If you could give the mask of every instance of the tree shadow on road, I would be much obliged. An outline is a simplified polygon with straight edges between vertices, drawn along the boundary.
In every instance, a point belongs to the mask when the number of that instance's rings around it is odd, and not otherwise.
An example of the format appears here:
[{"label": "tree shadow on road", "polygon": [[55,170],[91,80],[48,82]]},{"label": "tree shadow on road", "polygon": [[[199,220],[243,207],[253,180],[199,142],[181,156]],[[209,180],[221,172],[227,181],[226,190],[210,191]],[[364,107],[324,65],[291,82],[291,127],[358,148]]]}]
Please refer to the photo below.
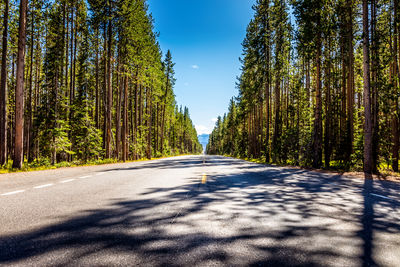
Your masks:
[{"label": "tree shadow on road", "polygon": [[[150,188],[135,200],[121,199],[110,200],[110,205],[101,209],[85,211],[63,222],[30,232],[0,237],[0,264],[36,265],[41,266],[92,265],[183,266],[219,265],[260,266],[372,266],[377,264],[374,248],[383,245],[378,241],[373,240],[375,236],[399,236],[400,224],[392,218],[399,214],[398,203],[370,197],[371,192],[380,193],[380,188],[373,189],[368,179],[363,187],[340,176],[326,176],[308,171],[285,168],[243,168],[247,163],[227,159],[224,163],[224,174],[209,172],[206,185],[193,178],[186,184],[176,188]],[[400,246],[400,241],[384,239],[393,246]],[[382,207],[382,211],[374,210],[374,206]],[[388,209],[398,213],[385,214]],[[189,162],[182,167],[197,163]],[[161,162],[159,168],[165,167]]]},{"label": "tree shadow on road", "polygon": [[362,225],[363,225],[362,229],[359,233],[363,241],[363,257],[362,255],[363,262],[363,266],[377,266],[373,258],[373,235],[374,213],[374,207],[373,198],[369,197],[371,192],[373,192],[373,178],[371,174],[365,173],[364,186],[363,191],[364,205],[364,209],[362,217]]},{"label": "tree shadow on road", "polygon": [[232,164],[232,159],[226,158],[221,158],[217,161],[206,157],[199,156],[197,157],[184,157],[168,158],[161,160],[145,162],[140,162],[139,166],[136,161],[134,165],[128,167],[112,168],[105,171],[131,170],[162,169],[180,169],[184,168],[199,167],[203,165],[201,164],[208,165],[213,164],[217,164],[220,166],[227,166]]}]

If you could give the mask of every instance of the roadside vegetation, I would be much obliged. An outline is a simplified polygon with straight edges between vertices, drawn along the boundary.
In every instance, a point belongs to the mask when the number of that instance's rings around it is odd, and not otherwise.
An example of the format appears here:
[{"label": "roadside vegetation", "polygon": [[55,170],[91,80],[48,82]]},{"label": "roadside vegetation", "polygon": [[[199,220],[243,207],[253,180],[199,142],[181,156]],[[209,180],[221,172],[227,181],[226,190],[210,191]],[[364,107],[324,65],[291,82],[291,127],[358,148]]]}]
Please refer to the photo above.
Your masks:
[{"label": "roadside vegetation", "polygon": [[372,1],[361,0],[353,1],[258,0],[254,6],[255,15],[248,25],[246,36],[243,42],[242,71],[237,83],[239,94],[230,101],[227,114],[218,118],[207,147],[207,154],[226,154],[236,157],[254,159],[267,163],[339,170],[361,170],[367,173],[398,172],[399,152],[399,91],[400,73],[399,67],[400,51],[399,43],[400,21],[398,0]]},{"label": "roadside vegetation", "polygon": [[0,10],[3,20],[0,29],[2,33],[0,92],[0,162],[1,170],[21,169],[26,170],[52,167],[134,160],[190,153],[200,153],[202,149],[187,108],[177,105],[174,93],[174,64],[171,51],[162,52],[157,40],[158,33],[154,31],[152,18],[148,11],[146,0],[123,0],[119,1],[97,0],[8,0],[0,2]]},{"label": "roadside vegetation", "polygon": [[69,161],[64,161],[57,163],[53,164],[48,159],[36,160],[32,162],[24,162],[23,167],[19,169],[20,168],[13,168],[11,159],[6,165],[3,165],[0,169],[0,174],[12,173],[17,172],[27,172],[34,171],[55,169],[69,167],[76,167],[89,166],[110,164],[123,163],[136,162],[152,160],[160,159],[164,158],[180,156],[188,155],[190,154],[175,154],[177,155],[172,155],[160,157],[154,157],[149,159],[145,157],[137,160],[131,160],[123,161],[115,158],[84,161],[77,160],[68,162]]}]

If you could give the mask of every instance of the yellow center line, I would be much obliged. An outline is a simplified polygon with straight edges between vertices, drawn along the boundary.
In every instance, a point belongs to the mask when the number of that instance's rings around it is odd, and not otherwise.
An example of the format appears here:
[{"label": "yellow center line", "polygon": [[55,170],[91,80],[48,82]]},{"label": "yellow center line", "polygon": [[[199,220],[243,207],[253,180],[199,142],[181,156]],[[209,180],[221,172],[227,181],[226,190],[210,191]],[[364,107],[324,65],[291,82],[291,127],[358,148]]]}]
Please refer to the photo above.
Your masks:
[{"label": "yellow center line", "polygon": [[207,176],[204,172],[202,175],[202,184],[205,184],[207,181]]}]

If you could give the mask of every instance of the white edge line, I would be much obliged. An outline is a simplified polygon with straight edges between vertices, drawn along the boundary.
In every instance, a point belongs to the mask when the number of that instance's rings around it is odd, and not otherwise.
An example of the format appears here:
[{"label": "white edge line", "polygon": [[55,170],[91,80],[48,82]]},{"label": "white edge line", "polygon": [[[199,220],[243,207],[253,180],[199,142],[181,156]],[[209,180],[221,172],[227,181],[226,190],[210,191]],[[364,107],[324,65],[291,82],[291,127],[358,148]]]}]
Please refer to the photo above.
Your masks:
[{"label": "white edge line", "polygon": [[38,189],[39,189],[52,186],[55,184],[45,184],[43,185],[36,186],[33,188]]},{"label": "white edge line", "polygon": [[85,179],[93,176],[91,175],[86,175],[88,176],[84,176],[78,177],[81,179]]},{"label": "white edge line", "polygon": [[74,181],[76,179],[70,179],[62,181],[59,183],[66,183]]},{"label": "white edge line", "polygon": [[371,195],[382,198],[387,199],[391,199],[391,198],[384,196],[372,193],[369,194]]},{"label": "white edge line", "polygon": [[1,195],[1,196],[5,196],[21,193],[26,191],[24,190],[18,190],[16,191],[10,192],[2,194]]},{"label": "white edge line", "polygon": [[96,176],[102,175],[106,173],[103,172],[99,172],[101,173],[97,173]]}]

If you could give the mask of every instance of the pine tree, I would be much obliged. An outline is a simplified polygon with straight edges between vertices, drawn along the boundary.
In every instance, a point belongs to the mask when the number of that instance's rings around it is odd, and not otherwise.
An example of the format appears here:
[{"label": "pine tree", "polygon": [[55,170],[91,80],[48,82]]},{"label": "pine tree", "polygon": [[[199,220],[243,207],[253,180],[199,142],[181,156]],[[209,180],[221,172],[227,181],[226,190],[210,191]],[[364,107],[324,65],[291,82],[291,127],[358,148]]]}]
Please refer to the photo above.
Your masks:
[{"label": "pine tree", "polygon": [[[296,21],[292,32],[284,7],[287,1],[277,1],[259,0],[254,7],[255,13],[247,28],[246,36],[243,43],[242,71],[238,81],[239,94],[237,99],[235,112],[229,106],[229,111],[218,123],[210,136],[210,142],[207,148],[207,153],[227,154],[245,157],[261,158],[268,162],[271,154],[273,162],[288,163],[303,166],[324,167],[333,167],[346,170],[363,166],[366,172],[378,172],[384,161],[398,171],[399,130],[398,105],[399,69],[398,65],[399,51],[398,0],[382,2],[375,1],[363,2],[363,10],[353,1],[311,1],[295,0],[290,2]],[[356,22],[364,18],[364,33],[358,31]],[[260,140],[263,140],[264,154],[259,153]],[[260,95],[263,102],[263,108],[260,108]],[[273,132],[271,141],[269,132]],[[236,136],[233,142],[232,135]]]}]

